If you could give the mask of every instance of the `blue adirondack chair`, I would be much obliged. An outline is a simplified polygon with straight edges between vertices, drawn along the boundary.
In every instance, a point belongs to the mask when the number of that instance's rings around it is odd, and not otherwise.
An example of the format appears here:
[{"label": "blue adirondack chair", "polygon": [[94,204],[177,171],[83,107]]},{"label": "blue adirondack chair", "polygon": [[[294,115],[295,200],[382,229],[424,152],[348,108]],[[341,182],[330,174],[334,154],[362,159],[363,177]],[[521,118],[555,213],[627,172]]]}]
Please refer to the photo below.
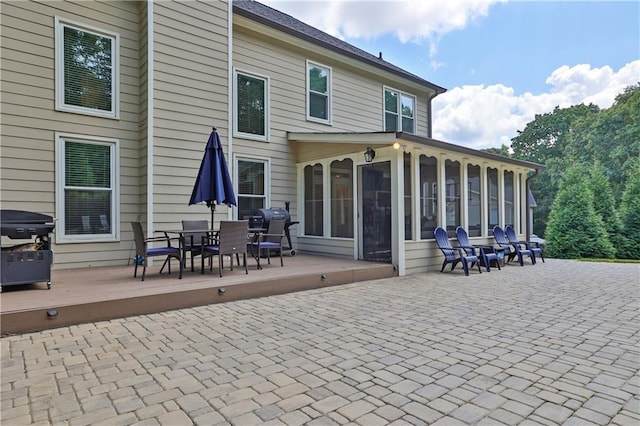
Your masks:
[{"label": "blue adirondack chair", "polygon": [[507,238],[504,230],[500,226],[495,226],[493,229],[494,238],[497,244],[505,250],[505,254],[507,257],[507,264],[517,256],[520,266],[524,266],[523,256],[529,256],[533,265],[536,263],[534,254],[529,250],[528,250],[524,244],[510,242]]},{"label": "blue adirondack chair", "polygon": [[463,248],[467,255],[479,256],[482,259],[488,273],[490,271],[491,261],[495,261],[499,270],[501,269],[498,254],[492,246],[484,245],[473,245],[469,242],[467,231],[461,226],[456,227],[456,235],[459,246]]},{"label": "blue adirondack chair", "polygon": [[543,249],[541,245],[537,242],[527,241],[518,241],[514,228],[510,225],[506,225],[505,230],[506,236],[510,243],[515,243],[524,244],[527,248],[527,249],[531,251],[534,257],[538,256],[542,259],[543,263],[545,262]]},{"label": "blue adirondack chair", "polygon": [[442,265],[441,272],[443,272],[446,265],[451,264],[451,270],[453,270],[458,263],[461,263],[464,272],[467,277],[469,274],[469,266],[474,267],[472,266],[476,265],[480,274],[481,272],[479,258],[475,255],[469,255],[462,247],[453,247],[448,238],[447,231],[441,227],[436,227],[434,231],[434,235],[437,246],[441,250],[445,257],[445,259]]}]

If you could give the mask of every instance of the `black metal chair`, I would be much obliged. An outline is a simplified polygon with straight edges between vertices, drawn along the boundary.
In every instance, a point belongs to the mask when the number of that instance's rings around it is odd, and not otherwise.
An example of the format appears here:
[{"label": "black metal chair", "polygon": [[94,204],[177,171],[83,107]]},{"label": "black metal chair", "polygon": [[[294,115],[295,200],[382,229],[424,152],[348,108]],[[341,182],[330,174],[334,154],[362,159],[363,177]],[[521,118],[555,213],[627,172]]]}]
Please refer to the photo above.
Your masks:
[{"label": "black metal chair", "polygon": [[461,247],[453,247],[449,241],[447,231],[441,227],[436,227],[434,231],[434,235],[437,246],[441,250],[445,257],[445,259],[442,265],[441,272],[443,272],[446,265],[451,264],[451,270],[453,270],[458,263],[461,263],[465,276],[469,276],[469,266],[473,267],[475,265],[477,266],[479,273],[482,273],[480,267],[480,259],[475,255],[470,255]]},{"label": "black metal chair", "polygon": [[252,254],[257,259],[258,269],[262,269],[260,262],[260,257],[264,251],[266,254],[268,264],[270,264],[270,252],[276,249],[279,253],[281,266],[283,266],[283,239],[285,236],[284,230],[286,221],[285,217],[273,217],[269,223],[266,233],[259,233],[255,239],[250,243]]},{"label": "black metal chair", "polygon": [[543,247],[538,242],[526,241],[519,241],[517,237],[514,228],[510,225],[505,226],[505,233],[508,240],[512,243],[524,244],[527,249],[531,251],[533,263],[537,263],[537,256],[539,256],[543,262],[545,262],[544,255]]},{"label": "black metal chair", "polygon": [[[183,267],[182,256],[180,248],[171,245],[171,240],[166,233],[164,237],[154,237],[146,238],[143,229],[141,222],[131,222],[135,239],[136,251],[136,255],[134,273],[134,277],[137,277],[138,259],[141,259],[143,268],[142,275],[142,281],[144,281],[146,270],[148,263],[148,257],[164,256],[165,260],[160,270],[161,274],[165,266],[168,266],[168,272],[171,273],[171,267],[170,260],[173,258],[178,259],[180,265],[179,272],[179,279],[182,279]],[[163,242],[167,245],[163,247],[148,247],[148,243]]]},{"label": "black metal chair", "polygon": [[[248,220],[240,220],[236,221],[221,221],[219,230],[216,234],[203,237],[201,244],[201,271],[204,275],[205,263],[205,258],[218,255],[219,261],[219,271],[220,277],[222,277],[223,263],[223,258],[226,254],[230,256],[230,270],[233,270],[233,254],[238,258],[241,253],[243,256],[243,261],[246,275],[248,274],[247,255]],[[210,265],[210,270],[212,269],[212,265]]]},{"label": "black metal chair", "polygon": [[[456,235],[459,246],[463,248],[467,255],[478,256],[482,259],[487,272],[490,272],[490,267],[491,261],[495,261],[498,268],[500,271],[500,259],[493,246],[483,245],[473,245],[469,242],[467,231],[461,226],[456,227]],[[476,250],[478,250],[478,254],[476,254]]]},{"label": "black metal chair", "polygon": [[533,264],[535,264],[535,255],[529,250],[528,250],[524,244],[510,242],[506,237],[505,231],[499,226],[495,226],[493,229],[494,238],[497,244],[505,250],[505,254],[507,257],[507,263],[511,261],[517,256],[520,266],[524,266],[524,256],[529,256]]}]

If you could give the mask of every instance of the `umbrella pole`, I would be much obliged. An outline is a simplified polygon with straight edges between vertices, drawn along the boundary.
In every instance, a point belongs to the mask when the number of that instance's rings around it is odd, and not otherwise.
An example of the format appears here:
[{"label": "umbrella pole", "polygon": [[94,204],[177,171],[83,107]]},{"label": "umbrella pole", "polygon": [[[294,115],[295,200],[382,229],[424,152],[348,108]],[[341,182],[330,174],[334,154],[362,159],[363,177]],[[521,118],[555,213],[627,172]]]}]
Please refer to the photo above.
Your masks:
[{"label": "umbrella pole", "polygon": [[215,207],[215,203],[211,203],[211,208],[210,206],[211,212],[211,220],[210,229],[214,229],[214,221]]}]

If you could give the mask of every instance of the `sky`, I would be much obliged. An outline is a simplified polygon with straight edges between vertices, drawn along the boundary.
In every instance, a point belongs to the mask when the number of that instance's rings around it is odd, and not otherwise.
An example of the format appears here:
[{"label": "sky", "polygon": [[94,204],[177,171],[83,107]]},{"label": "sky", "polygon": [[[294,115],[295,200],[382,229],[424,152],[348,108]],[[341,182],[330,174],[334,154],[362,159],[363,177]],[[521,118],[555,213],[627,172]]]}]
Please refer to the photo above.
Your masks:
[{"label": "sky", "polygon": [[433,138],[477,149],[507,145],[538,114],[551,113],[556,106],[563,108],[583,103],[609,108],[624,88],[640,82],[640,0],[608,1],[413,0],[257,0],[377,56],[382,51],[383,59],[448,90],[433,100]]}]

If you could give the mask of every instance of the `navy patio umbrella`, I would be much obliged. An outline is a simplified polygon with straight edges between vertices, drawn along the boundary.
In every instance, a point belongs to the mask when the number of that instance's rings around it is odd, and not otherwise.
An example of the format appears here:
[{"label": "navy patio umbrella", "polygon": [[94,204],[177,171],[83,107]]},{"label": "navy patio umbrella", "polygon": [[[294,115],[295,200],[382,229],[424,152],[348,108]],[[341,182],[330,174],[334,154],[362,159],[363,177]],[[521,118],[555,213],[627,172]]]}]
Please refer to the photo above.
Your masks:
[{"label": "navy patio umbrella", "polygon": [[219,136],[215,127],[214,127],[206,146],[205,151],[195,183],[189,203],[189,205],[196,204],[204,202],[211,210],[211,226],[213,226],[215,208],[216,204],[223,204],[237,206],[237,202],[231,179],[222,148]]}]

